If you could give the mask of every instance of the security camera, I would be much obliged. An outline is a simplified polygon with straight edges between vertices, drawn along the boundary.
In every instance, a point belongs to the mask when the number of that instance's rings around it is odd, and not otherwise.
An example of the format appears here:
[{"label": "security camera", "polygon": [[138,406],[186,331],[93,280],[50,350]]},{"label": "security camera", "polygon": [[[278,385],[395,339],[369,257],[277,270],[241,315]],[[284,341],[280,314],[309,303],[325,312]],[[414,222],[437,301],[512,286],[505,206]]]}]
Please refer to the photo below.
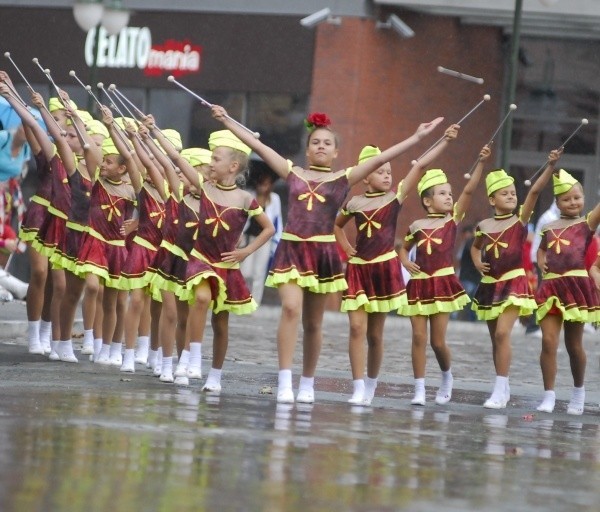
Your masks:
[{"label": "security camera", "polygon": [[404,22],[397,16],[397,15],[393,14],[389,17],[388,21],[390,24],[392,29],[403,37],[406,38],[410,38],[414,36],[415,32]]},{"label": "security camera", "polygon": [[404,22],[395,14],[391,14],[386,22],[377,22],[376,25],[377,28],[391,28],[403,38],[410,38],[414,36],[415,32]]},{"label": "security camera", "polygon": [[300,22],[301,25],[307,28],[311,28],[325,21],[329,23],[336,24],[340,25],[341,21],[340,17],[335,17],[331,15],[331,9],[327,7],[301,19]]}]

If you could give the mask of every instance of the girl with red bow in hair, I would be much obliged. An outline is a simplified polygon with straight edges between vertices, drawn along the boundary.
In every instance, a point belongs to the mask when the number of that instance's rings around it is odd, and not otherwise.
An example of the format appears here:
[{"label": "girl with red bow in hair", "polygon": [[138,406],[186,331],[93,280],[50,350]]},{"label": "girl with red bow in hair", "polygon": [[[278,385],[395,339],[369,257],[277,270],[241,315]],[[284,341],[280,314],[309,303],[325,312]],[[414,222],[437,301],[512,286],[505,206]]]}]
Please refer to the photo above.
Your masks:
[{"label": "girl with red bow in hair", "polygon": [[338,153],[338,138],[330,127],[331,121],[324,113],[310,114],[305,123],[309,131],[306,150],[308,169],[296,166],[232,121],[221,106],[213,106],[213,116],[256,152],[272,170],[288,183],[289,190],[287,223],[275,254],[265,286],[278,287],[282,308],[277,334],[279,370],[277,402],[294,403],[294,394],[292,388],[292,366],[300,319],[303,327],[303,369],[296,401],[303,403],[314,403],[314,376],[322,342],[322,324],[327,294],[344,290],[347,286],[334,235],[335,218],[351,186],[359,182],[385,163],[398,156],[434,130],[443,118],[421,125],[412,136],[370,159],[353,167],[336,171],[331,170]]}]

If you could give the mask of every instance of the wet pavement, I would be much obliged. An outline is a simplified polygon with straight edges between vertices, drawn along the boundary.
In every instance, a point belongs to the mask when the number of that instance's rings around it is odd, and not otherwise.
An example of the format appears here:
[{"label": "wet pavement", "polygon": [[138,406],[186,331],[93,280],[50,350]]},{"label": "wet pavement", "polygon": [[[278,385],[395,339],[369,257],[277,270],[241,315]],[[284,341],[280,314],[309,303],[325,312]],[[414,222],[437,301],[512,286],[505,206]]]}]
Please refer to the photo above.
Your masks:
[{"label": "wet pavement", "polygon": [[[133,376],[83,361],[78,364],[56,363],[26,353],[23,304],[0,305],[0,512],[25,511],[312,511],[479,510],[578,511],[597,510],[600,499],[600,398],[597,333],[585,334],[588,359],[586,413],[578,418],[564,414],[572,383],[564,349],[560,351],[556,413],[544,414],[534,411],[542,392],[538,359],[540,340],[525,336],[518,326],[513,337],[512,400],[507,410],[491,411],[481,407],[491,388],[490,342],[484,325],[452,321],[447,337],[454,356],[455,391],[451,404],[439,407],[432,402],[440,374],[431,353],[427,372],[428,404],[424,407],[411,406],[410,325],[405,319],[390,317],[386,327],[386,356],[373,408],[351,407],[346,403],[351,387],[347,354],[347,321],[343,314],[327,313],[324,325],[325,340],[316,381],[317,401],[315,405],[277,405],[273,393],[277,375],[274,333],[278,317],[278,308],[262,308],[252,317],[231,318],[230,346],[220,397],[200,393],[200,380],[185,389],[162,383],[141,367]],[[209,371],[210,332],[203,350],[203,372]],[[300,351],[298,346],[294,381],[298,378]]]}]

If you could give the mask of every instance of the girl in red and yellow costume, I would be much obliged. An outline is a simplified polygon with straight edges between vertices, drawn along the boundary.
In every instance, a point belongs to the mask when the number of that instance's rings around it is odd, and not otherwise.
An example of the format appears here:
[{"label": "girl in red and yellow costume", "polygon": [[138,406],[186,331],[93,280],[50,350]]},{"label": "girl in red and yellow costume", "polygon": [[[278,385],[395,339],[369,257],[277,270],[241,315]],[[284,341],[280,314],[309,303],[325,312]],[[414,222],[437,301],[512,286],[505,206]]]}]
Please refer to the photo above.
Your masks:
[{"label": "girl in red and yellow costume", "polygon": [[59,158],[56,149],[45,131],[34,118],[29,110],[10,93],[13,86],[11,79],[5,71],[0,71],[0,94],[5,98],[21,119],[25,130],[26,137],[36,161],[36,167],[40,176],[40,183],[34,195],[30,200],[19,234],[19,239],[27,243],[29,247],[28,253],[30,270],[29,286],[26,301],[28,324],[28,349],[30,354],[50,354],[50,337],[51,323],[50,319],[51,289],[51,282],[48,278],[48,272],[49,268],[48,259],[32,246],[37,239],[39,231],[46,222],[49,216],[48,210],[52,197],[52,165],[58,165]]},{"label": "girl in red and yellow costume", "polygon": [[[410,317],[412,328],[412,361],[415,384],[415,391],[411,404],[416,405],[425,405],[425,377],[427,334],[427,326],[429,322],[431,334],[430,341],[442,373],[442,382],[436,394],[436,403],[445,404],[451,399],[453,383],[451,368],[451,355],[445,339],[450,312],[462,309],[470,301],[454,272],[453,259],[457,226],[468,209],[482,172],[484,162],[489,158],[490,150],[485,145],[480,152],[477,164],[458,200],[454,205],[451,187],[444,172],[440,169],[429,169],[421,179],[417,187],[424,208],[427,212],[427,217],[416,221],[411,225],[400,252],[401,262],[412,275],[407,287],[408,304],[400,309],[399,313]],[[409,259],[409,251],[416,245],[416,258],[414,262]]]},{"label": "girl in red and yellow costume", "polygon": [[[161,314],[159,329],[160,344],[162,351],[162,361],[161,376],[163,381],[183,385],[189,384],[189,378],[198,379],[202,378],[201,363],[201,351],[203,332],[196,331],[194,342],[187,332],[187,323],[189,315],[189,305],[187,300],[180,300],[179,295],[183,293],[186,281],[187,264],[200,228],[200,193],[201,185],[209,176],[212,151],[201,148],[188,148],[178,153],[160,130],[155,130],[152,116],[148,116],[148,124],[163,149],[179,169],[178,174],[167,167],[167,177],[172,192],[166,204],[167,219],[172,218],[171,227],[165,230],[160,252],[151,285],[153,294],[159,293],[163,304]],[[225,296],[225,285],[207,263],[203,273],[211,289],[211,297]],[[172,372],[172,355],[176,342],[179,359],[176,371]],[[187,176],[193,177],[195,185],[191,183]]]},{"label": "girl in red and yellow costume", "polygon": [[[94,355],[94,362],[105,365],[121,365],[121,342],[113,342],[113,338],[120,339],[122,332],[115,332],[117,325],[117,315],[123,316],[125,311],[127,295],[121,284],[121,273],[127,258],[127,251],[123,227],[126,220],[131,218],[136,204],[136,193],[141,187],[141,177],[125,136],[115,124],[110,110],[106,107],[102,107],[103,122],[107,127],[111,138],[105,141],[102,148],[104,156],[91,192],[89,228],[82,237],[77,266],[75,271],[79,276],[97,281],[97,285],[104,284],[102,309],[103,313],[102,332],[103,342],[99,352]],[[124,173],[128,174],[129,182],[123,180]]]},{"label": "girl in red and yellow costume", "polygon": [[[230,313],[239,315],[248,314],[256,310],[257,306],[249,291],[238,264],[270,239],[275,231],[273,224],[249,192],[239,189],[236,184],[237,175],[246,170],[251,149],[227,129],[211,133],[208,143],[212,153],[210,167],[210,181],[199,180],[198,172],[187,176],[191,184],[199,189],[199,228],[187,265],[184,289],[180,291],[179,298],[190,302],[190,313],[188,319],[188,332],[192,342],[201,343],[208,306],[212,308],[213,348],[212,365],[202,390],[217,393],[221,391],[221,375],[228,344],[228,322]],[[253,217],[262,230],[255,240],[244,248],[236,249],[248,217]],[[225,294],[218,293],[217,282],[206,277],[215,274],[225,286]],[[213,113],[220,113],[219,107],[213,107]]]},{"label": "girl in red and yellow costume", "polygon": [[[75,110],[67,94],[61,91],[62,101],[67,118],[66,137],[62,137],[54,123],[48,124],[50,134],[54,137],[61,160],[63,164],[61,173],[54,175],[53,204],[49,209],[52,215],[40,234],[43,244],[40,250],[48,256],[52,265],[53,296],[52,301],[52,349],[50,359],[72,362],[77,362],[72,345],[72,329],[79,300],[85,284],[74,272],[82,236],[89,222],[89,205],[92,182],[88,169],[95,170],[101,161],[101,150],[87,130],[87,125],[93,121],[87,112]],[[93,325],[93,316],[85,315],[85,324]],[[37,107],[43,101],[39,97],[33,100]],[[47,236],[41,235],[44,230]]]},{"label": "girl in red and yellow costume", "polygon": [[[456,137],[457,131],[454,126],[446,131],[445,140],[414,165],[401,183],[393,191],[391,166],[387,162],[364,179],[367,189],[365,193],[351,198],[342,209],[336,220],[335,231],[336,238],[349,258],[346,270],[347,289],[343,294],[341,310],[348,312],[350,324],[349,355],[352,370],[354,392],[348,403],[369,406],[373,399],[383,356],[383,333],[387,313],[397,310],[406,303],[405,287],[399,259],[394,247],[397,221],[403,202],[425,169],[446,147],[448,142]],[[350,244],[342,228],[353,218],[355,219],[357,231],[356,247]],[[358,160],[359,164],[381,153],[378,147],[366,146],[361,152]],[[364,341],[366,337],[368,343],[367,358],[367,374],[365,378],[365,360]]]},{"label": "girl in red and yellow costume", "polygon": [[537,308],[524,267],[523,250],[528,234],[527,225],[541,191],[550,178],[561,152],[557,150],[550,153],[547,167],[531,188],[519,212],[515,213],[517,205],[517,196],[513,178],[501,169],[489,173],[486,177],[486,189],[490,204],[495,210],[495,217],[483,220],[479,223],[471,250],[471,256],[475,266],[483,276],[474,296],[472,307],[478,319],[486,320],[492,343],[492,352],[496,376],[495,386],[491,396],[484,404],[484,408],[497,409],[505,408],[510,398],[509,375],[511,356],[511,331],[518,317],[531,315]]},{"label": "girl in red and yellow costume", "polygon": [[555,200],[560,212],[560,219],[549,223],[542,229],[542,240],[537,254],[538,266],[542,271],[542,280],[535,297],[538,305],[537,318],[543,333],[540,360],[545,392],[542,402],[536,410],[551,413],[555,406],[555,394],[554,389],[557,366],[556,358],[561,328],[564,328],[565,346],[569,356],[574,386],[567,410],[567,414],[580,415],[584,412],[585,393],[584,384],[586,356],[582,341],[584,324],[600,322],[600,303],[597,290],[585,267],[585,253],[600,222],[600,203],[584,217],[580,217],[584,207],[584,197],[582,185],[566,171],[562,169],[553,175],[553,185]]},{"label": "girl in red and yellow costume", "polygon": [[278,391],[277,400],[281,403],[291,403],[295,400],[292,388],[292,366],[299,322],[302,316],[304,341],[303,368],[297,400],[304,403],[314,403],[314,376],[322,342],[322,322],[328,293],[342,291],[347,287],[333,231],[336,216],[351,186],[359,182],[379,167],[407,150],[432,131],[443,118],[421,125],[412,136],[355,167],[333,172],[331,167],[338,153],[337,137],[329,127],[330,121],[325,114],[313,114],[307,119],[309,132],[306,152],[309,168],[305,169],[294,165],[228,118],[223,108],[215,107],[212,114],[257,153],[273,171],[286,181],[289,187],[288,220],[281,240],[277,248],[266,285],[277,287],[282,304],[282,311],[277,335],[279,363]]},{"label": "girl in red and yellow costume", "polygon": [[158,343],[158,324],[160,317],[161,306],[160,297],[151,297],[150,286],[153,275],[150,269],[155,263],[162,240],[166,217],[165,203],[169,196],[169,187],[164,175],[166,165],[172,165],[168,162],[159,161],[152,152],[146,126],[141,125],[139,129],[141,135],[137,134],[133,125],[126,121],[125,128],[142,165],[143,177],[141,188],[138,194],[138,217],[137,228],[128,245],[128,256],[121,273],[121,288],[130,291],[125,323],[125,351],[120,371],[125,372],[135,372],[135,345],[141,325],[143,311],[149,307],[151,312],[150,327],[154,340]]}]

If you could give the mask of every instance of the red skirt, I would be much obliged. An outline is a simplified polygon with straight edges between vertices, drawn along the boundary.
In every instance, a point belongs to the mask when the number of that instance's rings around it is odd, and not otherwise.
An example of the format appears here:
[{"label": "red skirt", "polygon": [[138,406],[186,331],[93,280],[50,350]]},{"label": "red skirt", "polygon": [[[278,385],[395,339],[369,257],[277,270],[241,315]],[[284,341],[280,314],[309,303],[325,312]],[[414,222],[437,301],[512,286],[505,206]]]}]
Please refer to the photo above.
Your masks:
[{"label": "red skirt", "polygon": [[590,277],[565,276],[553,279],[542,280],[535,297],[538,307],[536,316],[538,321],[542,319],[548,314],[561,314],[564,320],[569,321],[586,323],[590,322],[595,323],[600,321],[600,300],[593,281]]},{"label": "red skirt", "polygon": [[45,206],[33,201],[31,201],[28,205],[20,231],[19,238],[24,241],[29,242],[38,237],[39,231],[46,221],[49,214]]},{"label": "red skirt", "polygon": [[78,255],[78,261],[75,273],[84,277],[86,273],[92,273],[103,279],[105,286],[113,288],[122,289],[121,274],[127,259],[127,248],[123,245],[116,245],[104,242],[93,236],[89,233],[84,233],[81,240],[81,246]]},{"label": "red skirt", "polygon": [[348,289],[343,293],[342,302],[342,311],[351,311],[364,308],[367,312],[379,312],[383,313],[398,310],[406,301],[406,290],[398,257],[383,262],[363,264],[348,264],[346,272],[346,279],[348,283]]},{"label": "red skirt", "polygon": [[128,247],[127,258],[123,265],[121,272],[121,289],[128,290],[143,288],[149,284],[151,276],[148,275],[148,270],[156,258],[157,252],[136,242],[134,239],[126,246]]},{"label": "red skirt", "polygon": [[442,313],[448,313],[461,310],[470,300],[455,274],[450,275],[429,277],[425,279],[411,279],[407,285],[407,300],[408,304],[399,310],[400,314],[409,316],[420,315],[428,316],[433,314]]},{"label": "red skirt", "polygon": [[300,286],[314,293],[327,293],[345,290],[347,286],[339,253],[335,242],[318,242],[281,240],[276,250],[271,268],[265,286],[275,287],[290,282],[295,282]]}]

